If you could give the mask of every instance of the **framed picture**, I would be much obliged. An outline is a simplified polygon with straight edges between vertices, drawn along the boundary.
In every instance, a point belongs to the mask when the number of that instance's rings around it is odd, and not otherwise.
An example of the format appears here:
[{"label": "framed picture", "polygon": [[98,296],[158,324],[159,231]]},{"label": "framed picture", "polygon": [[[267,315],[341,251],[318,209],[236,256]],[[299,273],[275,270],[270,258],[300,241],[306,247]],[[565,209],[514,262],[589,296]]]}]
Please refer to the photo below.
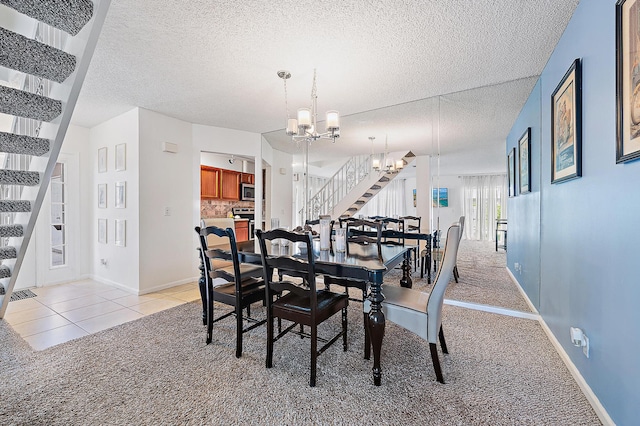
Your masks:
[{"label": "framed picture", "polygon": [[115,185],[115,208],[125,208],[126,206],[126,182],[116,182]]},{"label": "framed picture", "polygon": [[531,159],[530,155],[531,145],[531,128],[527,128],[527,129],[518,142],[519,158],[519,192],[523,194],[531,192]]},{"label": "framed picture", "polygon": [[640,10],[640,0],[618,0],[616,7],[616,75],[617,131],[616,162],[620,163],[640,158]]},{"label": "framed picture", "polygon": [[126,144],[122,143],[124,144],[119,144],[115,146],[116,151],[115,164],[115,170],[118,171],[122,171],[126,170]]},{"label": "framed picture", "polygon": [[515,168],[515,147],[509,151],[507,159],[507,163],[508,177],[507,175],[508,183],[508,197],[516,197]]},{"label": "framed picture", "polygon": [[551,96],[551,113],[551,128],[552,132],[551,139],[551,183],[557,183],[576,178],[581,176],[581,66],[580,59],[576,59],[569,68]]},{"label": "framed picture", "polygon": [[107,184],[98,184],[98,208],[106,208],[107,206]]},{"label": "framed picture", "polygon": [[413,189],[413,206],[416,207],[417,207],[417,196],[416,189]]},{"label": "framed picture", "polygon": [[433,188],[432,199],[432,207],[448,207],[448,188]]},{"label": "framed picture", "polygon": [[105,244],[107,243],[107,219],[98,219],[98,243]]},{"label": "framed picture", "polygon": [[98,149],[98,173],[102,173],[107,171],[107,147],[103,147]]},{"label": "framed picture", "polygon": [[122,246],[122,247],[126,246],[126,220],[115,220],[115,245],[118,246]]}]

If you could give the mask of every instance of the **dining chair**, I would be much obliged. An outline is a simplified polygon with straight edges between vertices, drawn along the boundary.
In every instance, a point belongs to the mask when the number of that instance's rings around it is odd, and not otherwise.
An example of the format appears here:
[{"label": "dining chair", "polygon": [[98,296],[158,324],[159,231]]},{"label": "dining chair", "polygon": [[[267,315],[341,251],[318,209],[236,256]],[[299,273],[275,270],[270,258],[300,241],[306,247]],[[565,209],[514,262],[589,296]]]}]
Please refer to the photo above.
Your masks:
[{"label": "dining chair", "polygon": [[[429,344],[432,359],[436,377],[439,382],[444,383],[438,355],[437,343],[439,339],[443,354],[449,354],[446,344],[442,326],[442,311],[445,291],[453,273],[453,268],[455,264],[460,241],[459,236],[461,228],[460,223],[454,223],[448,230],[441,266],[437,274],[433,288],[430,293],[396,286],[383,285],[382,290],[385,298],[382,304],[382,309],[387,321],[391,321],[425,339]],[[370,310],[369,304],[367,303],[364,310]]]},{"label": "dining chair", "polygon": [[[347,242],[347,254],[349,249],[350,244],[373,244],[377,245],[378,257],[381,258],[382,222],[363,219],[354,219],[344,222],[346,228]],[[328,286],[332,284],[346,287],[347,288],[352,287],[361,290],[362,294],[362,298],[349,298],[350,301],[363,303],[366,299],[368,291],[368,282],[349,278],[324,275],[324,284]],[[363,324],[365,336],[364,349],[364,359],[370,359],[371,349],[371,342],[368,325],[369,318],[368,314],[363,313]]]},{"label": "dining chair", "polygon": [[[440,247],[438,242],[437,248],[433,252],[434,272],[437,270],[438,266],[441,262],[443,254],[442,248]],[[461,216],[458,222],[461,228],[459,235],[459,240],[461,240],[463,233],[465,220],[465,216]],[[457,267],[457,258],[454,266],[453,273],[454,279],[456,283],[459,283],[459,275]]]},{"label": "dining chair", "polygon": [[[265,323],[266,319],[260,320],[251,317],[250,308],[251,304],[265,301],[265,287],[262,278],[262,269],[260,265],[240,263],[238,253],[234,230],[231,228],[223,229],[212,225],[204,228],[194,227],[199,236],[202,260],[205,270],[206,301],[202,302],[206,305],[206,323],[207,329],[206,344],[212,343],[213,323],[234,315],[236,319],[236,357],[242,357],[243,334]],[[218,302],[234,307],[234,310],[214,319],[214,302]],[[207,243],[210,236],[216,236],[218,244],[210,247]],[[244,328],[244,319],[251,324]],[[246,307],[247,316],[243,318],[243,311]],[[219,285],[214,280],[221,281]]]},{"label": "dining chair", "polygon": [[[421,231],[421,217],[413,216],[403,216],[398,219],[403,220],[404,224],[404,228],[405,232],[410,233],[414,232],[419,234]],[[419,240],[413,240],[408,237],[405,241],[405,245],[409,245],[413,246],[412,251],[413,251],[414,265],[414,271],[417,270],[418,264],[418,254],[420,251],[420,244]],[[419,259],[422,261],[422,258]]]},{"label": "dining chair", "polygon": [[[271,369],[273,362],[273,346],[275,342],[294,329],[298,324],[310,327],[310,334],[302,334],[311,339],[311,360],[310,387],[316,386],[317,364],[317,357],[342,336],[343,350],[347,351],[347,308],[349,301],[347,294],[333,292],[316,288],[315,261],[311,233],[295,233],[277,229],[266,232],[256,229],[256,236],[259,241],[266,292],[267,318],[267,342],[266,367]],[[318,336],[318,326],[338,312],[342,312],[342,327],[340,332],[330,339],[324,339]],[[288,240],[290,249],[294,250],[294,245],[299,244],[304,248],[301,255],[297,256],[269,254],[266,243],[275,239]],[[290,325],[274,335],[274,318],[291,321]],[[287,279],[279,281],[273,280],[274,268]],[[325,344],[318,350],[318,340]],[[278,299],[274,298],[278,294],[282,294]],[[302,278],[302,283],[297,282]]]},{"label": "dining chair", "polygon": [[[459,219],[460,228],[459,239],[461,241],[463,235],[464,229],[465,220],[465,216],[461,216]],[[459,274],[457,266],[457,257],[456,259],[456,263],[454,266],[453,272],[455,281],[457,284],[459,281]]]},{"label": "dining chair", "polygon": [[[421,278],[423,278],[425,273],[427,273],[428,281],[429,285],[431,282],[431,261],[435,253],[439,253],[440,247],[440,230],[435,230],[432,235],[431,240],[431,247],[428,246],[423,249],[420,254],[421,262]],[[435,272],[435,264],[434,266],[434,274]]]}]

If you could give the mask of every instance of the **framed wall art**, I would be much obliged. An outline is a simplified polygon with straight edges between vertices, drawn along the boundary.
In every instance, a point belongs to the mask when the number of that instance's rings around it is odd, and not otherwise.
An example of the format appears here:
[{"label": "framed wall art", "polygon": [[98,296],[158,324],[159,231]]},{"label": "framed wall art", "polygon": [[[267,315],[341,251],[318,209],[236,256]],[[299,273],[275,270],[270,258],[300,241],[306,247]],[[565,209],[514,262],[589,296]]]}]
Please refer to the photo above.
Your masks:
[{"label": "framed wall art", "polygon": [[98,208],[106,208],[107,206],[107,184],[98,184]]},{"label": "framed wall art", "polygon": [[126,144],[122,143],[124,144],[120,144],[116,145],[115,150],[116,151],[115,158],[115,170],[118,171],[122,171],[126,170]]},{"label": "framed wall art", "polygon": [[448,188],[433,188],[432,193],[432,207],[448,207]]},{"label": "framed wall art", "polygon": [[105,244],[107,243],[107,219],[98,219],[98,243]]},{"label": "framed wall art", "polygon": [[531,128],[527,128],[527,129],[519,140],[518,144],[519,160],[519,192],[523,194],[531,192],[531,158],[530,154],[531,148]]},{"label": "framed wall art", "polygon": [[99,173],[103,173],[107,171],[107,147],[103,147],[98,149],[98,171]]},{"label": "framed wall art", "polygon": [[126,182],[116,182],[115,185],[115,208],[125,208],[126,206]]},{"label": "framed wall art", "polygon": [[118,246],[122,246],[122,247],[126,246],[126,220],[115,220],[115,245]]},{"label": "framed wall art", "polygon": [[569,68],[551,96],[551,133],[551,183],[557,183],[580,177],[582,173],[581,166],[582,153],[581,136],[581,64],[580,59],[576,59]]},{"label": "framed wall art", "polygon": [[516,185],[515,162],[515,147],[509,151],[507,158],[507,166],[508,174],[507,178],[508,182],[508,197],[516,197]]},{"label": "framed wall art", "polygon": [[640,0],[618,0],[616,7],[616,79],[617,127],[616,162],[620,163],[640,158],[640,10]]}]

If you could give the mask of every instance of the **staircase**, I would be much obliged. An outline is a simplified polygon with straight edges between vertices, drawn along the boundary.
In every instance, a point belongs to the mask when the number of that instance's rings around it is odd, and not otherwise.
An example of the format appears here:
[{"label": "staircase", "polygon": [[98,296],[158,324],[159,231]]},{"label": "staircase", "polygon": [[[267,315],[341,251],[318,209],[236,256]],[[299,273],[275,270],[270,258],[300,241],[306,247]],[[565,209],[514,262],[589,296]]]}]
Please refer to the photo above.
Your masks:
[{"label": "staircase", "polygon": [[[377,155],[351,157],[309,201],[309,218],[316,218],[322,215],[329,215],[334,219],[353,216],[374,196],[396,177],[397,173],[373,171],[372,161]],[[401,157],[406,165],[415,160],[415,155],[410,151]]]},{"label": "staircase", "polygon": [[3,318],[44,198],[83,82],[111,0],[0,0],[0,72],[8,77],[6,82],[0,80],[0,113],[13,117],[11,128],[0,131],[0,318]]}]

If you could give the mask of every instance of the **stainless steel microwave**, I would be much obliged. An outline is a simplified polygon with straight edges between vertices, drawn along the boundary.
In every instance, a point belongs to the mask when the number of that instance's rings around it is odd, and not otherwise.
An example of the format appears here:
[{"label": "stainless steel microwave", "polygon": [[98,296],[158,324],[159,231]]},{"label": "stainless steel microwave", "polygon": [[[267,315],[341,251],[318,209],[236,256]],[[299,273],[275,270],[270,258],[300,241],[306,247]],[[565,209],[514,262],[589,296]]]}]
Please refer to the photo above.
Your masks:
[{"label": "stainless steel microwave", "polygon": [[255,201],[255,188],[253,184],[249,184],[243,183],[241,185],[241,200],[246,201]]}]

